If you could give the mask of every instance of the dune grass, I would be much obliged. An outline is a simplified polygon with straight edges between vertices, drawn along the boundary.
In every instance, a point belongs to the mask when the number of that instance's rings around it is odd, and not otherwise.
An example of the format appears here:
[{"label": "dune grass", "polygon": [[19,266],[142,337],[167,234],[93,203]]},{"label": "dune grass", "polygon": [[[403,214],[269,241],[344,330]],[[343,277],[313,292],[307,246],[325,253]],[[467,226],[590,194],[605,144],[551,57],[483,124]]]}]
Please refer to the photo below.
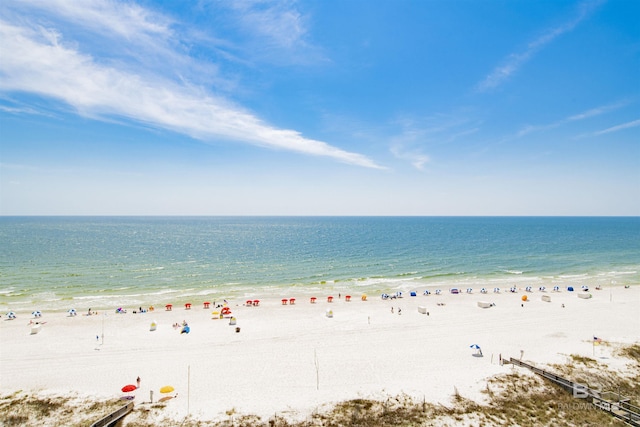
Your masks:
[{"label": "dune grass", "polygon": [[[341,402],[325,410],[318,410],[303,420],[292,421],[284,414],[277,414],[265,420],[253,415],[238,414],[233,407],[226,412],[226,419],[217,421],[205,421],[189,418],[174,421],[165,414],[165,403],[139,404],[125,419],[122,427],[149,427],[158,425],[192,427],[317,427],[466,426],[567,426],[625,426],[622,422],[599,410],[589,403],[574,398],[571,393],[525,369],[514,367],[511,372],[488,379],[484,391],[487,401],[481,404],[461,396],[455,388],[450,402],[444,405],[417,400],[407,395],[392,396],[383,401],[364,399],[357,399]],[[0,396],[0,425],[32,427],[50,425],[85,426],[123,405],[122,401],[94,401],[73,396],[52,396],[35,393],[18,392]],[[640,344],[618,350],[617,355],[630,361],[624,373],[608,371],[605,365],[594,359],[570,355],[565,365],[555,365],[549,368],[571,379],[604,390],[619,391],[637,405],[640,394]]]}]

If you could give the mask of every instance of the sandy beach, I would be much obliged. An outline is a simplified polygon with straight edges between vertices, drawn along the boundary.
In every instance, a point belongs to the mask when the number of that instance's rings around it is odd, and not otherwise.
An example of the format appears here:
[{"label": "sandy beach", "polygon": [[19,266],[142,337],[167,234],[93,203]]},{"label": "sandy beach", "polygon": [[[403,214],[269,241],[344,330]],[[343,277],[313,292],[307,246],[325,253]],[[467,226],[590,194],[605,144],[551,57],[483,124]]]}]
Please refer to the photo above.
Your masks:
[{"label": "sandy beach", "polygon": [[[449,403],[454,392],[482,403],[486,379],[514,368],[499,363],[500,358],[517,357],[535,364],[563,363],[569,354],[584,355],[612,365],[623,363],[612,354],[616,346],[640,342],[640,286],[590,289],[591,299],[583,299],[561,287],[561,292],[518,289],[516,293],[500,292],[452,294],[444,288],[441,295],[404,294],[403,298],[383,300],[379,295],[368,295],[366,302],[355,292],[347,302],[345,293],[328,302],[329,294],[264,296],[258,306],[247,306],[243,300],[227,301],[236,324],[211,313],[221,309],[203,307],[203,301],[193,301],[191,310],[176,304],[171,312],[157,306],[153,312],[133,314],[137,307],[124,307],[128,313],[116,314],[115,308],[91,308],[99,313],[87,317],[87,307],[77,307],[77,317],[64,312],[45,312],[37,319],[29,312],[18,312],[15,320],[8,320],[5,312],[0,323],[0,391],[7,392],[22,390],[81,394],[107,398],[122,396],[121,388],[141,377],[140,388],[134,392],[136,405],[162,398],[160,388],[170,384],[174,389],[164,411],[176,420],[188,415],[205,420],[223,419],[230,412],[270,417],[275,414],[297,420],[334,402],[356,398],[382,399],[402,393],[433,403]],[[173,325],[187,322],[191,331],[186,335]],[[40,332],[32,335],[30,322],[41,322]],[[483,357],[474,356],[473,343],[481,346]],[[282,305],[281,298],[296,298],[295,305]],[[495,304],[488,308],[478,308],[478,300]],[[607,345],[594,346],[593,337],[601,338]],[[310,303],[310,296],[318,297],[315,304]],[[544,295],[550,296],[550,302],[542,301]],[[428,314],[418,312],[424,306]],[[151,332],[152,321],[158,326]]]}]

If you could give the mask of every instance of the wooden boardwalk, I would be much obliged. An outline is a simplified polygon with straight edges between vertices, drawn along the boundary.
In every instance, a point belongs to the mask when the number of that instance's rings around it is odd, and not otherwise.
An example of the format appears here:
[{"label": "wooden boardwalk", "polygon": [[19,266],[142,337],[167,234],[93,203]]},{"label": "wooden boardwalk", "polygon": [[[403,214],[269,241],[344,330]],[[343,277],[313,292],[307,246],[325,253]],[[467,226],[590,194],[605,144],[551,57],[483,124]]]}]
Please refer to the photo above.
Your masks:
[{"label": "wooden boardwalk", "polygon": [[127,404],[97,421],[93,423],[90,427],[113,427],[117,425],[127,414],[133,410],[134,404],[132,401]]},{"label": "wooden boardwalk", "polygon": [[576,383],[554,373],[540,369],[514,358],[510,358],[507,363],[528,368],[535,373],[559,385],[565,389],[573,393],[574,397],[582,399],[587,402],[621,420],[634,427],[640,427],[640,407],[634,405],[630,403],[630,399],[612,392],[602,392],[590,388],[583,384]]}]

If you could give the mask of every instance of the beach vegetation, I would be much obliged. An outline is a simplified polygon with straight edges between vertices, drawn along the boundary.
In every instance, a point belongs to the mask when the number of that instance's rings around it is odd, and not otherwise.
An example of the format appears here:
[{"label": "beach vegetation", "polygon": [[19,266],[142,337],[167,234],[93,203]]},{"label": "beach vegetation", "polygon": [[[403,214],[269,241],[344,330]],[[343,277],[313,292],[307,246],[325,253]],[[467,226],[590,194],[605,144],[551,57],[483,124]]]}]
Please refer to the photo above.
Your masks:
[{"label": "beach vegetation", "polygon": [[[224,412],[225,418],[218,420],[201,420],[190,417],[177,420],[168,415],[165,404],[138,404],[122,423],[123,427],[149,427],[157,425],[191,427],[343,427],[440,426],[475,425],[496,426],[508,425],[519,426],[572,426],[579,425],[624,426],[623,422],[598,409],[589,402],[574,398],[571,392],[526,370],[515,369],[511,372],[488,378],[484,393],[487,401],[479,403],[465,397],[454,387],[450,401],[445,403],[433,403],[404,394],[389,397],[383,400],[365,399],[354,399],[319,408],[302,420],[289,413],[275,414],[267,419],[250,414],[241,414],[233,407]],[[3,426],[18,426],[31,427],[46,425],[80,426],[95,421],[123,405],[122,401],[115,399],[109,401],[73,396],[58,396],[37,392],[30,393],[21,391],[0,395],[0,417]],[[632,361],[632,368],[624,372],[607,370],[605,365],[591,358],[572,355],[567,358],[567,363],[550,366],[550,370],[596,389],[613,391],[630,398],[632,403],[637,405],[640,391],[640,346],[636,345],[618,351],[620,355]]]}]

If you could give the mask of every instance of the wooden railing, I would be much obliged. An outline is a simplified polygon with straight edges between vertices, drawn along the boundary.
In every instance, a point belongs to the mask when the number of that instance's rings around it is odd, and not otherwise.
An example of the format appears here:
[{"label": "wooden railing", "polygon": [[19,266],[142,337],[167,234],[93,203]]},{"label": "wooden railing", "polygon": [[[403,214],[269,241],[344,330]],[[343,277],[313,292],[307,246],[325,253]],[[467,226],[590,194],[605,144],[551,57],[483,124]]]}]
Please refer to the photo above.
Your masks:
[{"label": "wooden railing", "polygon": [[[552,381],[567,390],[572,392],[575,397],[579,397],[591,403],[596,407],[611,414],[613,416],[624,421],[633,426],[640,427],[640,407],[634,405],[630,403],[628,398],[619,395],[612,392],[606,392],[602,393],[598,390],[592,389],[582,384],[573,382],[554,373],[547,371],[541,369],[517,359],[510,358],[509,363],[519,366],[525,367],[537,374]],[[619,398],[614,399],[615,395]]]},{"label": "wooden railing", "polygon": [[97,421],[93,423],[90,427],[109,427],[113,426],[133,410],[134,404],[132,401],[127,404]]}]

